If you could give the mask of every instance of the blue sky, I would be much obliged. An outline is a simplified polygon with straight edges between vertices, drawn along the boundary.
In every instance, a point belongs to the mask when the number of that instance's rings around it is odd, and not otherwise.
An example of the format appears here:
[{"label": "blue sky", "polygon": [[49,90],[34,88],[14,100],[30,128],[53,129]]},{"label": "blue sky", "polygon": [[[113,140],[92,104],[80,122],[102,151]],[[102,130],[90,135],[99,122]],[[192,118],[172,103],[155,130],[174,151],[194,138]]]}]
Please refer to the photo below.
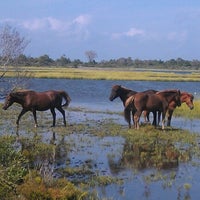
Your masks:
[{"label": "blue sky", "polygon": [[17,29],[21,35],[31,41],[24,53],[28,56],[37,57],[46,54],[53,58],[58,58],[64,54],[71,59],[77,59],[86,60],[85,52],[91,50],[97,53],[97,61],[115,59],[122,57],[130,57],[133,59],[159,59],[164,60],[180,58],[191,60],[200,58],[200,0],[116,0],[7,0],[0,2],[0,26],[4,26],[4,24],[8,24]]}]

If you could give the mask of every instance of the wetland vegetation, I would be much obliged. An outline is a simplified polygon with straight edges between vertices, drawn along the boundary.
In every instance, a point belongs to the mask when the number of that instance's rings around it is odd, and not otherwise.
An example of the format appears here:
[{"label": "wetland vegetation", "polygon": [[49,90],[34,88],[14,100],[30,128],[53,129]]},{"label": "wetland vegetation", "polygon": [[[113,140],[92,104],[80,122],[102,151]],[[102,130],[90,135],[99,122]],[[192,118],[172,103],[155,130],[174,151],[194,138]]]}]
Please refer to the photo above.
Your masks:
[{"label": "wetland vegetation", "polygon": [[[1,170],[0,189],[1,199],[60,199],[115,199],[114,194],[109,197],[100,196],[98,188],[102,188],[111,185],[116,185],[120,188],[125,184],[125,180],[119,173],[124,173],[127,169],[133,172],[133,180],[137,179],[142,171],[148,169],[156,169],[142,176],[142,181],[144,185],[145,195],[144,199],[148,199],[150,194],[150,185],[159,181],[163,188],[177,187],[177,195],[183,195],[185,198],[190,196],[189,190],[191,190],[193,181],[189,174],[179,174],[173,169],[177,169],[183,164],[189,163],[196,167],[199,166],[200,153],[199,140],[199,134],[191,133],[183,129],[169,128],[163,131],[160,128],[156,129],[150,125],[143,124],[140,130],[128,129],[127,126],[121,125],[112,120],[112,115],[121,115],[121,113],[106,113],[111,116],[106,119],[96,120],[86,119],[81,123],[70,123],[70,116],[68,116],[68,122],[67,127],[62,127],[62,119],[58,120],[58,126],[54,128],[50,128],[51,120],[51,113],[39,113],[40,125],[37,129],[33,127],[32,115],[26,114],[27,117],[23,118],[19,130],[15,126],[15,120],[20,108],[16,106],[6,112],[0,109],[1,119],[0,156],[2,161]],[[90,114],[89,110],[71,108],[66,112],[75,113]],[[106,148],[106,160],[101,161],[99,157],[102,153]],[[188,113],[188,108],[183,107],[181,112]],[[109,169],[104,166],[103,162],[107,162]],[[200,108],[200,103],[196,102],[196,107]],[[91,148],[95,143],[99,148]],[[99,111],[95,114],[102,114]],[[184,179],[181,182],[177,179]]]},{"label": "wetland vegetation", "polygon": [[[33,118],[31,113],[27,113],[21,120],[19,129],[16,129],[15,121],[21,109],[16,105],[6,111],[0,110],[1,118],[0,122],[1,126],[0,137],[0,156],[1,160],[0,199],[4,200],[13,199],[25,200],[32,199],[46,200],[49,199],[93,199],[91,200],[108,199],[133,199],[133,195],[136,199],[154,199],[170,193],[172,198],[181,199],[192,199],[197,197],[199,174],[198,176],[200,160],[199,132],[195,133],[182,128],[171,127],[163,131],[159,128],[156,129],[150,125],[142,124],[141,130],[128,129],[128,125],[124,121],[119,123],[119,119],[123,119],[122,106],[120,101],[120,110],[114,108],[115,102],[108,102],[108,95],[112,81],[103,81],[95,82],[79,80],[71,82],[71,80],[63,80],[63,84],[59,79],[41,79],[41,83],[38,78],[36,81],[40,90],[45,90],[45,86],[49,88],[57,87],[60,88],[66,87],[72,97],[72,105],[66,110],[67,116],[67,127],[62,127],[62,119],[58,117],[57,121],[58,125],[54,128],[51,128],[52,118],[50,113],[46,112],[38,112],[38,128],[34,128]],[[191,120],[199,119],[200,102],[197,97],[194,102],[195,109],[191,111],[184,104],[175,110],[173,117],[181,117],[183,121],[187,119]],[[139,85],[141,90],[147,87],[143,82],[130,82],[126,81],[127,87]],[[93,100],[94,107],[88,109],[87,99]],[[186,85],[179,82],[177,86],[186,89]],[[110,105],[112,110],[107,110],[106,104]],[[188,87],[192,87],[192,92],[197,91],[193,85]],[[71,75],[75,73],[77,69],[69,69],[73,71]],[[49,71],[51,75],[49,78],[54,74],[54,71]],[[94,97],[94,88],[98,94]],[[161,83],[160,88],[167,84]],[[36,85],[32,87],[39,89]],[[91,75],[95,76],[92,70]],[[86,84],[88,88],[82,86]],[[154,85],[158,88],[158,84]]]},{"label": "wetland vegetation", "polygon": [[[99,68],[89,67],[91,68],[83,67],[76,68],[64,67],[34,67],[28,66],[30,67],[18,67],[17,69],[18,73],[22,72],[20,76],[24,75],[23,71],[29,72],[29,76],[33,77],[42,78],[58,78],[75,79],[79,79],[102,80],[133,80],[156,81],[185,81],[183,82],[190,81],[200,81],[200,74],[199,70],[172,70],[174,69],[166,70],[156,70],[140,68],[139,69],[125,68]],[[16,67],[8,67],[6,72],[5,77],[16,77]],[[1,74],[4,71],[0,71]]]}]

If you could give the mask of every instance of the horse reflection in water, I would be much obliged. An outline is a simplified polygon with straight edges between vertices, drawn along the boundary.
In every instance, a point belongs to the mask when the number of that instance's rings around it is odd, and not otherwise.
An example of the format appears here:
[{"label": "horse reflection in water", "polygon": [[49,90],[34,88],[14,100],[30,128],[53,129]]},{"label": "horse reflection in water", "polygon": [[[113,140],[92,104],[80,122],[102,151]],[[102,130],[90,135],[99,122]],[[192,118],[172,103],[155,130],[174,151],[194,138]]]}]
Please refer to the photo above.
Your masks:
[{"label": "horse reflection in water", "polygon": [[[53,123],[52,125],[54,128],[56,120],[56,115],[55,108],[60,111],[63,116],[63,122],[66,127],[66,122],[65,113],[64,109],[61,107],[66,106],[68,106],[71,100],[67,92],[63,91],[57,91],[51,90],[43,92],[37,92],[29,90],[25,90],[23,91],[12,92],[6,97],[5,102],[3,108],[5,110],[10,107],[13,103],[17,103],[21,105],[22,106],[22,110],[18,117],[17,121],[16,122],[18,128],[19,124],[20,119],[26,112],[31,111],[33,114],[36,128],[38,125],[37,120],[36,111],[45,111],[49,109],[50,109],[51,112],[53,117]],[[62,101],[64,97],[66,103],[62,105]]]},{"label": "horse reflection in water", "polygon": [[127,99],[124,111],[124,115],[127,122],[131,121],[130,120],[130,109],[134,110],[135,114],[134,115],[134,125],[136,129],[139,129],[139,120],[141,115],[143,111],[146,111],[153,112],[154,116],[155,127],[157,125],[156,121],[157,113],[158,112],[162,113],[162,129],[164,129],[165,118],[170,102],[174,101],[175,102],[177,106],[181,106],[180,95],[181,97],[180,90],[163,90],[165,91],[160,91],[154,94],[149,95],[141,92],[134,95],[133,95]]}]

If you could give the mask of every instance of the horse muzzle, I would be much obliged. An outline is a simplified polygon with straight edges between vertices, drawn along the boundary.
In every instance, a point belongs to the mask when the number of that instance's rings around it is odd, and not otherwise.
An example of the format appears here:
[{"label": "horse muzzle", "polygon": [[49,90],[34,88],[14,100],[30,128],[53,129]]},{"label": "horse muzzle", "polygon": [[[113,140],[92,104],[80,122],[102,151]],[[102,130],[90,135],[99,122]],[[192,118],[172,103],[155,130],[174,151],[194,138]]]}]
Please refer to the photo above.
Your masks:
[{"label": "horse muzzle", "polygon": [[7,106],[3,106],[2,108],[3,110],[7,110],[8,107]]},{"label": "horse muzzle", "polygon": [[190,110],[193,110],[194,108],[194,106],[190,106]]},{"label": "horse muzzle", "polygon": [[109,96],[109,100],[112,101],[114,100],[114,97],[111,96],[110,98]]}]

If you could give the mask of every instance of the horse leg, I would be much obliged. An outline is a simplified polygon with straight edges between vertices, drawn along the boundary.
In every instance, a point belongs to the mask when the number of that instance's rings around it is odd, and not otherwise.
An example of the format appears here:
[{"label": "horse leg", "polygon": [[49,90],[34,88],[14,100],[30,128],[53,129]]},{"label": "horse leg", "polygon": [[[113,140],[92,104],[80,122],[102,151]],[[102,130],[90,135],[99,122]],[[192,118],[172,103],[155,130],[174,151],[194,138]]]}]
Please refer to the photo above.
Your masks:
[{"label": "horse leg", "polygon": [[150,121],[149,116],[150,112],[146,111],[143,111],[144,119],[145,123],[149,123]]},{"label": "horse leg", "polygon": [[66,125],[66,121],[65,114],[65,110],[61,107],[57,107],[57,109],[61,112],[63,116],[63,121],[65,127]]},{"label": "horse leg", "polygon": [[24,109],[23,108],[21,112],[18,116],[18,118],[16,122],[18,128],[19,124],[19,121],[22,116],[28,111]]},{"label": "horse leg", "polygon": [[160,123],[161,111],[158,111],[158,121],[157,125],[161,124]]},{"label": "horse leg", "polygon": [[167,122],[167,126],[170,126],[171,124],[171,120],[173,112],[172,110],[168,110]]},{"label": "horse leg", "polygon": [[35,127],[38,127],[36,114],[36,110],[34,110],[32,111],[35,123]]},{"label": "horse leg", "polygon": [[[134,118],[135,112],[135,110],[132,110],[132,116],[133,126],[135,126]],[[131,129],[131,125],[130,123],[130,127]]]},{"label": "horse leg", "polygon": [[157,111],[154,111],[153,114],[153,119],[152,126],[153,124],[156,128],[157,124],[157,119],[156,121],[157,117]]},{"label": "horse leg", "polygon": [[50,109],[53,117],[53,122],[52,127],[55,127],[56,115],[55,109],[53,108]]},{"label": "horse leg", "polygon": [[142,113],[141,111],[137,111],[134,116],[134,125],[135,129],[139,129],[139,120]]},{"label": "horse leg", "polygon": [[162,130],[164,130],[165,121],[166,111],[164,112],[162,112]]}]

